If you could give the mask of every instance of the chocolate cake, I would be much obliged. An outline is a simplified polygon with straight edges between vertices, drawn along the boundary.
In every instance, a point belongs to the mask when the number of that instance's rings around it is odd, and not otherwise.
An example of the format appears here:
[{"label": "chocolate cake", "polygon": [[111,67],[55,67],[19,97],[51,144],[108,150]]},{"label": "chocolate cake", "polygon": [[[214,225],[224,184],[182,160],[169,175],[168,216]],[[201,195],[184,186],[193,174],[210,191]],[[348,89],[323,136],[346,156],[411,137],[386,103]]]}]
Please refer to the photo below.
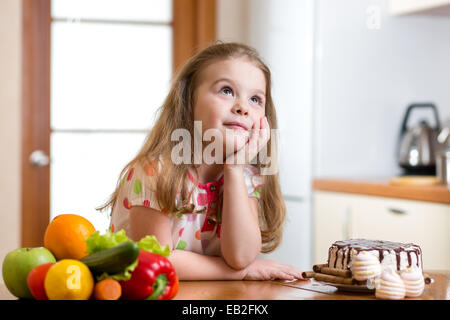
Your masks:
[{"label": "chocolate cake", "polygon": [[337,241],[329,248],[328,255],[328,267],[331,268],[346,270],[350,270],[352,260],[359,252],[364,251],[371,253],[377,257],[382,265],[389,266],[398,271],[403,270],[409,267],[415,266],[422,270],[422,251],[419,246],[411,243],[407,243],[409,244],[388,241],[361,239],[351,239],[349,240]]}]

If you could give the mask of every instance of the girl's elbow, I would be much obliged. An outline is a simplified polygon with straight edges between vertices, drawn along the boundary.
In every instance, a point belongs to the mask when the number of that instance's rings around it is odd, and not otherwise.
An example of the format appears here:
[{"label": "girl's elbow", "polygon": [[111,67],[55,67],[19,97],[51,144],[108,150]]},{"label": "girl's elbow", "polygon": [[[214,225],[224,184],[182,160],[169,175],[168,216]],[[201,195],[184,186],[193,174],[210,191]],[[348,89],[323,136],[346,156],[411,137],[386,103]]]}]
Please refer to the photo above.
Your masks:
[{"label": "girl's elbow", "polygon": [[244,254],[239,254],[223,255],[225,262],[232,268],[236,270],[241,270],[247,268],[256,258],[257,254],[253,254],[243,253]]},{"label": "girl's elbow", "polygon": [[227,265],[236,270],[241,270],[247,267],[256,259],[258,255],[261,251],[262,245],[261,241],[256,241],[252,243],[249,241],[243,242],[248,245],[230,245],[226,242],[224,242],[222,237],[221,250],[222,256],[225,261]]},{"label": "girl's elbow", "polygon": [[246,268],[246,267],[252,262],[247,259],[228,258],[225,258],[226,263],[233,269],[236,270],[242,270]]}]

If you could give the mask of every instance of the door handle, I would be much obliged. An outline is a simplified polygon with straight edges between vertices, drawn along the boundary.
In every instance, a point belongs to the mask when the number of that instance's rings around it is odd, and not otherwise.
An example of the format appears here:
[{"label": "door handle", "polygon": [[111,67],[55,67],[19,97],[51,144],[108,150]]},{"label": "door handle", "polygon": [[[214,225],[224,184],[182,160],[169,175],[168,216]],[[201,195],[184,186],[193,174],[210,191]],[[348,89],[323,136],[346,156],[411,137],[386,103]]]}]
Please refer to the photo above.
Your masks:
[{"label": "door handle", "polygon": [[32,152],[29,158],[29,161],[33,167],[44,167],[49,165],[50,161],[50,159],[48,155],[42,150],[36,150]]},{"label": "door handle", "polygon": [[388,211],[394,214],[398,215],[402,215],[407,214],[407,211],[401,209],[395,208],[390,207],[389,209],[388,207]]}]

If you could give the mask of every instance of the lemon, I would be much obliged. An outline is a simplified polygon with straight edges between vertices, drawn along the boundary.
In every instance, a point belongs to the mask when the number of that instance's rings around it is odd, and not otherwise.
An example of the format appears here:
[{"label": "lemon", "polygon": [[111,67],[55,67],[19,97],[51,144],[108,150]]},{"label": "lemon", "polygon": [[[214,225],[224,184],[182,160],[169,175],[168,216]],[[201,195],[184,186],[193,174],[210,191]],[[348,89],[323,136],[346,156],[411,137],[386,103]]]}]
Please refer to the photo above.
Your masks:
[{"label": "lemon", "polygon": [[48,271],[44,283],[44,287],[47,295],[50,300],[88,300],[92,293],[94,285],[94,279],[88,267],[83,263],[77,260],[71,259],[63,259],[55,263]]}]

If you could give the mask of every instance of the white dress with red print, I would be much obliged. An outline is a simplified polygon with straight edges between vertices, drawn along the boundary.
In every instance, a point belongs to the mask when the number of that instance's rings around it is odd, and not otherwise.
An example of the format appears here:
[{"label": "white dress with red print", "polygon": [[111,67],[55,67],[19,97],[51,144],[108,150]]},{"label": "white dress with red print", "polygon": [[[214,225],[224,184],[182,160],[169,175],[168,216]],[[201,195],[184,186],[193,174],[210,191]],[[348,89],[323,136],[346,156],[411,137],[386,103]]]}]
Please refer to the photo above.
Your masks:
[{"label": "white dress with red print", "polygon": [[[194,187],[193,191],[189,200],[192,210],[188,213],[182,213],[181,202],[181,195],[177,194],[176,206],[181,211],[169,214],[166,209],[159,206],[156,197],[156,179],[155,161],[144,166],[137,165],[129,170],[124,178],[112,213],[110,226],[112,231],[117,231],[123,229],[129,234],[129,213],[132,206],[146,206],[162,212],[169,215],[171,222],[172,244],[174,249],[186,250],[202,254],[220,256],[220,237],[224,178],[223,174],[218,180],[203,184],[199,182],[188,172],[188,189]],[[262,178],[257,167],[248,164],[244,169],[244,175],[248,196],[259,198]]]}]

